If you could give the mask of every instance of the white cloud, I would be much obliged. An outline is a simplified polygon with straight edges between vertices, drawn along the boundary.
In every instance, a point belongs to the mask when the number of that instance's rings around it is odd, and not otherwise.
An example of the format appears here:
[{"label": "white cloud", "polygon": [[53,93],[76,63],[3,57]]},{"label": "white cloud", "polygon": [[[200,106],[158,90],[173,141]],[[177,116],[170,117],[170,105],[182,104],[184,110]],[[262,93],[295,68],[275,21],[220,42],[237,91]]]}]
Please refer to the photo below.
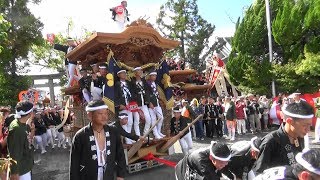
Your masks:
[{"label": "white cloud", "polygon": [[[74,28],[72,32],[70,32],[70,36],[76,37],[80,37],[82,33],[82,28],[86,28],[90,31],[111,32],[113,28],[113,21],[111,18],[111,13],[109,9],[116,6],[120,4],[120,1],[112,0],[91,0],[89,4],[88,1],[70,0],[66,1],[62,0],[49,1],[43,1],[38,5],[29,5],[31,11],[36,17],[40,17],[40,19],[44,24],[43,34],[52,33],[65,32],[68,26],[68,22],[71,17],[74,23]],[[131,21],[143,16],[150,17],[149,21],[154,24],[158,13],[160,8],[160,3],[156,3],[148,4],[147,9],[139,3],[134,4],[129,1],[128,8],[129,13]]]}]

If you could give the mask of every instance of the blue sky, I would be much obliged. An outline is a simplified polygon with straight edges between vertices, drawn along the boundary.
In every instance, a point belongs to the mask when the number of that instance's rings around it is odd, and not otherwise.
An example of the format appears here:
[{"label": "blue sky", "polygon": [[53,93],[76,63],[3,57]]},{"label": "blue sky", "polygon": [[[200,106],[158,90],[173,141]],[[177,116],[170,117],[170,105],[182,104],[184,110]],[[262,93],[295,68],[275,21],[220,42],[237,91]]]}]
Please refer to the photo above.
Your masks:
[{"label": "blue sky", "polygon": [[[235,22],[237,21],[238,17],[242,17],[244,13],[244,10],[251,5],[254,0],[198,0],[198,3],[199,11],[203,18],[207,20],[209,22],[215,25],[218,31],[225,31],[223,30],[232,31],[228,29],[234,29],[234,25],[230,19],[230,18]],[[159,0],[155,1],[147,0],[128,0],[129,8],[132,7],[132,2],[139,4],[144,4],[144,6],[149,6],[156,3],[163,4],[166,2],[166,0]]]},{"label": "blue sky", "polygon": [[223,27],[228,27],[233,26],[233,23],[229,20],[228,15],[236,22],[239,16],[242,16],[244,11],[243,12],[244,8],[250,6],[253,1],[251,0],[198,0],[198,2],[199,10],[202,16],[208,21],[216,25],[218,27],[216,28]]}]

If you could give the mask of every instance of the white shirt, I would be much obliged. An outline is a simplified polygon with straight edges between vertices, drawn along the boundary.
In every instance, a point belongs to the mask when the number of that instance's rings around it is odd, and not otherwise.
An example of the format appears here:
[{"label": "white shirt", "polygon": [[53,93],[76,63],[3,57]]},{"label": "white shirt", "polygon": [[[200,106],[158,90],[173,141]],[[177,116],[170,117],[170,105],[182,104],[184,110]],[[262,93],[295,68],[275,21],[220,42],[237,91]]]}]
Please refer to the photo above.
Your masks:
[{"label": "white shirt", "polygon": [[105,150],[100,150],[99,147],[97,139],[95,138],[97,156],[98,164],[98,176],[97,180],[103,180],[104,170],[103,166],[106,164],[106,143],[104,149]]}]

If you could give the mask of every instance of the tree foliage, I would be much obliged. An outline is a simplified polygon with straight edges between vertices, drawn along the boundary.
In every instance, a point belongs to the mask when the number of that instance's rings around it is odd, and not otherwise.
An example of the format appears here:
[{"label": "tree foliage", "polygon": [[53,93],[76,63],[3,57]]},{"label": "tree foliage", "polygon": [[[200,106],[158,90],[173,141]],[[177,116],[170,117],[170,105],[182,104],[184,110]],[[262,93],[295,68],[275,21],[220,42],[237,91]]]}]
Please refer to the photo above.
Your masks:
[{"label": "tree foliage", "polygon": [[270,3],[272,28],[273,52],[274,59],[272,65],[268,61],[268,41],[265,10],[265,0],[257,0],[247,11],[245,16],[238,25],[232,41],[232,55],[227,63],[227,67],[231,80],[238,86],[255,93],[264,94],[271,94],[271,82],[274,77],[278,92],[286,92],[290,93],[299,88],[302,92],[313,92],[317,87],[320,82],[319,66],[317,64],[319,58],[320,28],[318,25],[320,16],[320,0],[271,0]]},{"label": "tree foliage", "polygon": [[[58,71],[63,71],[65,64],[64,66],[65,53],[61,52],[62,51],[57,51],[53,49],[53,45],[48,42],[47,40],[43,39],[42,40],[40,45],[32,45],[31,50],[31,56],[29,60],[30,63],[36,65],[40,66],[44,68],[54,69]],[[55,35],[55,38],[54,43],[61,44],[66,44],[67,37],[62,35],[60,32],[59,34]]]},{"label": "tree foliage", "polygon": [[175,51],[171,52],[171,55],[176,55],[184,59],[191,64],[191,67],[200,71],[205,68],[205,60],[209,54],[208,51],[214,49],[217,44],[212,45],[214,46],[209,47],[209,39],[212,35],[214,31],[215,27],[200,16],[198,10],[197,0],[168,0],[165,4],[161,6],[159,16],[158,14],[157,23],[160,30],[166,37],[180,41],[181,45]]},{"label": "tree foliage", "polygon": [[5,18],[3,14],[0,14],[0,54],[2,50],[5,43],[8,41],[7,36],[7,32],[10,26],[10,24]]},{"label": "tree foliage", "polygon": [[30,82],[27,77],[20,75],[21,73],[25,72],[25,66],[29,64],[24,62],[28,57],[29,52],[33,44],[40,44],[42,40],[42,36],[41,32],[43,25],[30,11],[27,6],[28,3],[38,3],[38,0],[31,1],[25,0],[0,0],[0,14],[3,14],[8,22],[11,26],[7,29],[3,31],[7,36],[7,40],[2,44],[2,51],[0,54],[1,63],[0,80],[0,93],[1,91],[0,102],[5,103],[9,105],[15,105],[18,99],[18,93],[22,90],[26,90],[30,86]]}]

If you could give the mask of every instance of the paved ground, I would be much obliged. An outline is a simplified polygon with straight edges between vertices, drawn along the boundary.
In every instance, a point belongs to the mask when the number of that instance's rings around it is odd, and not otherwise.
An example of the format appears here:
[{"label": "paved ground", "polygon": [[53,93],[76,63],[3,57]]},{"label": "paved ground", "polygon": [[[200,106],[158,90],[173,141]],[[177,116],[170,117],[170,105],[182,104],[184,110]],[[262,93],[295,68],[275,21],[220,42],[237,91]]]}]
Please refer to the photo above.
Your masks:
[{"label": "paved ground", "polygon": [[[35,157],[35,161],[41,161],[37,162],[33,169],[33,180],[67,180],[68,178],[69,150],[59,149],[53,149],[55,150],[48,149],[48,153],[44,155],[39,155],[41,154],[36,153]],[[131,174],[125,179],[129,180],[153,179],[162,180],[170,180],[174,179],[174,169],[170,167],[162,166],[143,171],[137,173]],[[219,139],[206,139],[203,141],[194,141],[194,150],[199,148],[208,146],[212,140],[217,140]],[[184,156],[180,153],[167,157],[167,159],[177,162]],[[246,135],[237,137],[236,140],[250,140],[253,136],[251,133]],[[260,137],[264,136],[268,132],[264,132],[256,135]],[[222,141],[231,144],[230,142],[222,138],[218,141]],[[320,148],[320,145],[316,145],[316,146]]]}]

